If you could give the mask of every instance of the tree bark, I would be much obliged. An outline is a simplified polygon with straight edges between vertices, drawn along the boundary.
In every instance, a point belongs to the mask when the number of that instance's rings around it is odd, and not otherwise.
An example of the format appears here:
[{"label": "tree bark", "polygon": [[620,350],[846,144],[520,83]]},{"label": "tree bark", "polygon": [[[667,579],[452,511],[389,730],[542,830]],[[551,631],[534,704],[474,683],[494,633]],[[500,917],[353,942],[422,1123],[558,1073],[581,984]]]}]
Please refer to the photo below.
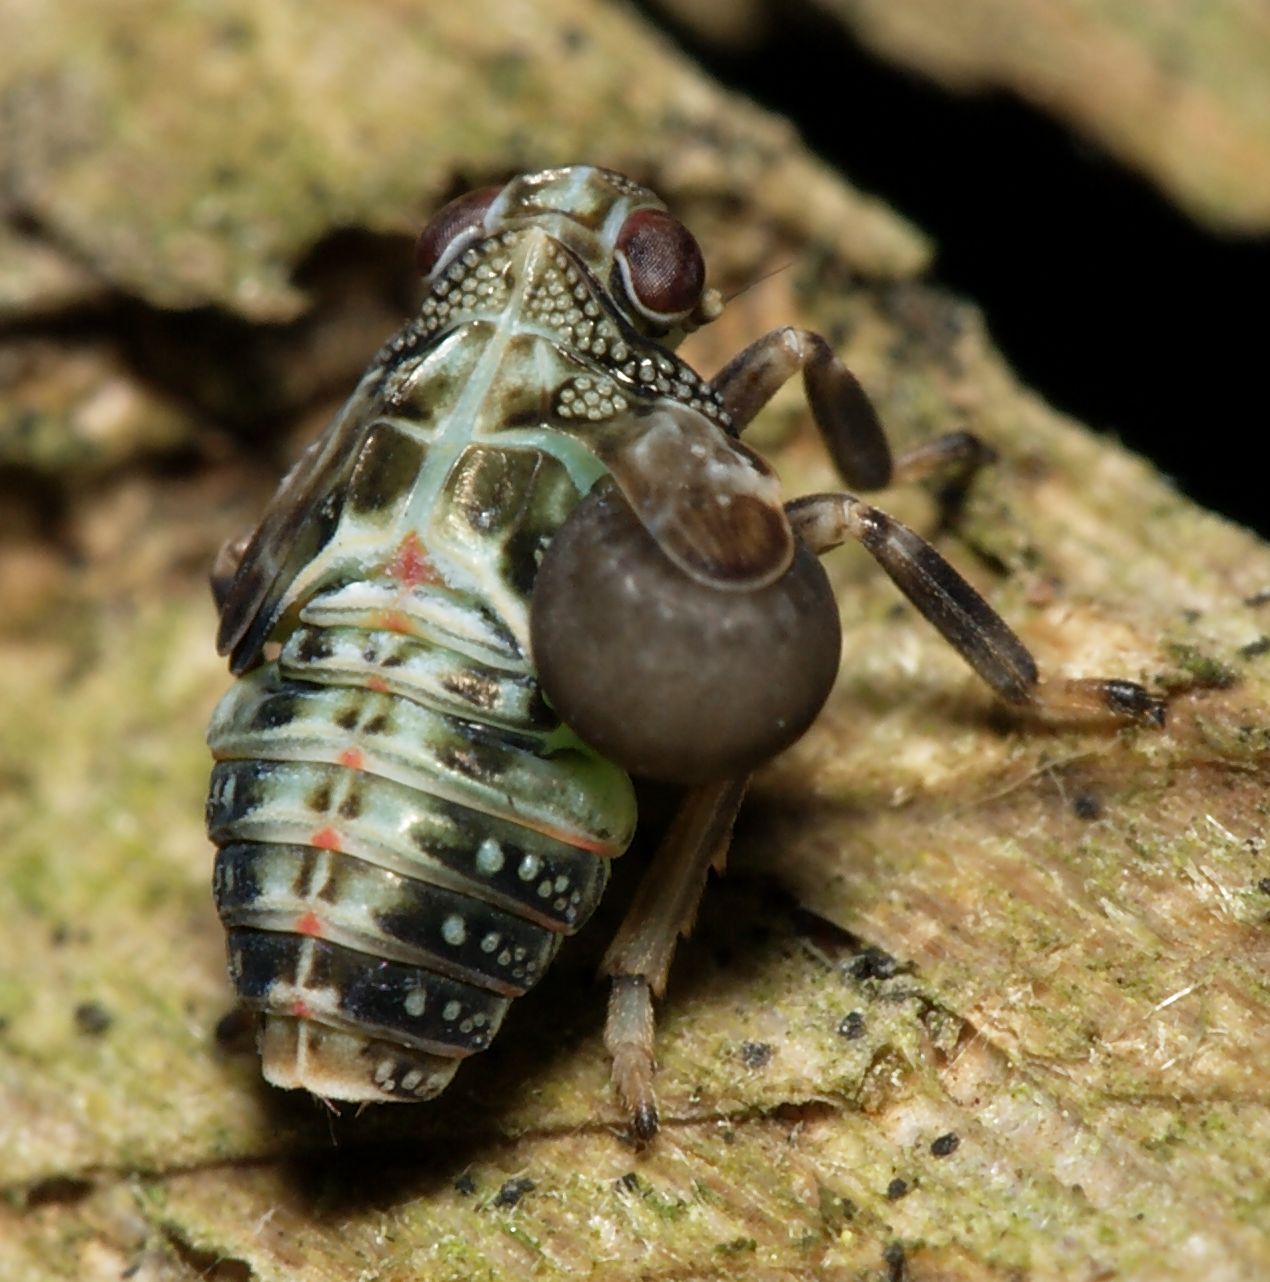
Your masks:
[{"label": "tree bark", "polygon": [[[1270,1272],[1267,1225],[1267,782],[1270,753],[1270,549],[1183,499],[1147,465],[1038,402],[1004,368],[973,309],[924,283],[922,237],[816,164],[781,123],[711,85],[622,9],[574,0],[539,4],[532,25],[510,0],[444,6],[228,5],[217,20],[156,2],[118,10],[67,0],[10,9],[0,21],[0,89],[26,130],[9,134],[11,327],[2,345],[0,735],[0,1276],[271,1279],[767,1277],[1254,1279]],[[706,374],[767,328],[793,322],[825,331],[875,397],[900,447],[956,427],[976,431],[1000,451],[943,533],[929,492],[895,490],[878,501],[936,542],[1019,631],[1048,672],[1139,679],[1170,698],[1164,731],[1037,725],[1002,712],[858,548],[828,558],[844,616],[844,669],[817,726],[755,781],[725,878],[714,882],[659,1009],[661,1135],[643,1153],[628,1147],[608,1084],[594,966],[637,875],[638,850],[622,861],[599,917],[436,1104],[338,1115],[266,1088],[234,1028],[202,826],[206,715],[229,678],[214,656],[205,571],[220,540],[251,521],[288,451],[314,430],[391,326],[411,225],[458,186],[575,158],[615,165],[656,186],[700,236],[716,282],[730,292],[784,264],[685,350]],[[835,485],[796,387],[755,428],[791,496]]]}]

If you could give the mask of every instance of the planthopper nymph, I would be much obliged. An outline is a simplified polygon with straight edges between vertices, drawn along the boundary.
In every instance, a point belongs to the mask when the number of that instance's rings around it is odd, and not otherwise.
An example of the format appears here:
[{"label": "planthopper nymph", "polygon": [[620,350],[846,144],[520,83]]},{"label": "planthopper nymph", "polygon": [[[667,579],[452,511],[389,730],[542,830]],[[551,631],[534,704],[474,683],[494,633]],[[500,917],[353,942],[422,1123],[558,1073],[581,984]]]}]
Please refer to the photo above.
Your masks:
[{"label": "planthopper nymph", "polygon": [[344,1101],[423,1101],[443,1091],[462,1059],[489,1046],[511,1001],[540,980],[562,939],[587,921],[636,825],[632,774],[683,785],[681,804],[602,963],[612,988],[605,1036],[617,1091],[639,1137],[656,1131],[652,997],[662,994],[677,940],[690,926],[710,867],[720,868],[749,773],[802,735],[828,696],[840,659],[839,612],[817,554],[853,537],[1004,701],[1041,710],[1159,723],[1164,708],[1135,683],[1107,678],[1041,682],[1031,654],[977,593],[914,532],[846,492],[782,501],[774,471],[739,438],[784,380],[801,370],[814,419],[845,483],[860,491],[982,462],[990,453],[970,434],[949,434],[894,459],[866,394],[820,335],[788,326],[762,337],[707,381],[672,354],[682,335],[719,314],[696,241],[651,191],[609,170],[577,165],[527,174],[454,200],[422,231],[416,253],[426,292],[418,314],[379,353],[334,421],[283,480],[256,530],[224,547],[213,570],[221,649],[238,679],[213,713],[208,829],[218,848],[214,885],[238,998],[258,1014],[263,1073],[269,1082]]}]

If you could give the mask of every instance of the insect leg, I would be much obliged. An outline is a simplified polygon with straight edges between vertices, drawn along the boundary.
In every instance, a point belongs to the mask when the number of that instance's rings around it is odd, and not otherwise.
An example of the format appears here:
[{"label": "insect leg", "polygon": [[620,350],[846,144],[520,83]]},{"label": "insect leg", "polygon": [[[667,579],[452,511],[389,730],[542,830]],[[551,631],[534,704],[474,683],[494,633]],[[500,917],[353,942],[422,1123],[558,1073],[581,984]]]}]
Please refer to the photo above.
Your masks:
[{"label": "insect leg", "polygon": [[721,871],[730,840],[732,827],[748,781],[742,777],[699,786],[686,793],[642,880],[633,901],[603,960],[600,971],[612,980],[604,1043],[612,1059],[612,1079],[619,1098],[631,1116],[633,1133],[641,1140],[650,1139],[659,1128],[653,1081],[655,1071],[653,997],[663,995],[677,940],[690,932],[709,869]]},{"label": "insect leg", "polygon": [[970,432],[959,430],[946,433],[916,446],[895,459],[892,483],[911,483],[939,473],[951,481],[956,488],[964,489],[979,467],[996,460],[997,452],[989,445]]},{"label": "insect leg", "polygon": [[966,431],[951,432],[894,459],[877,411],[862,386],[821,335],[800,328],[786,327],[770,332],[742,351],[717,374],[710,384],[719,395],[738,435],[795,371],[801,370],[813,415],[835,465],[847,483],[855,489],[872,490],[948,471],[965,483],[976,468],[996,457],[991,448]]},{"label": "insect leg", "polygon": [[818,554],[853,537],[862,544],[912,603],[1005,702],[1056,716],[1103,717],[1155,725],[1165,723],[1165,704],[1136,683],[1120,679],[1101,678],[1042,680],[1033,656],[1005,622],[933,547],[897,520],[847,494],[806,496],[785,507],[797,536]]}]

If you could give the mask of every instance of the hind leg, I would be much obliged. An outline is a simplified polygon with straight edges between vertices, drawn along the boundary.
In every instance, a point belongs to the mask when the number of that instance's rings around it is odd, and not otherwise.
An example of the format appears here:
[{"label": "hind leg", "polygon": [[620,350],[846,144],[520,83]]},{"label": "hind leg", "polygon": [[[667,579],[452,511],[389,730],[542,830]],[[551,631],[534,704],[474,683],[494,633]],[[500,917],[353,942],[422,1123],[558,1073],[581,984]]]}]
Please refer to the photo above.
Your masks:
[{"label": "hind leg", "polygon": [[691,930],[709,870],[721,871],[747,780],[742,778],[703,785],[688,791],[641,882],[634,899],[601,965],[601,972],[612,979],[604,1043],[612,1059],[612,1079],[619,1098],[630,1114],[632,1131],[641,1142],[652,1138],[659,1126],[653,1083],[655,1071],[653,997],[663,996],[677,941]]},{"label": "hind leg", "polygon": [[848,494],[809,495],[785,507],[797,537],[819,554],[851,538],[866,548],[901,591],[1004,702],[1054,717],[1103,718],[1161,726],[1165,719],[1165,704],[1134,682],[1117,678],[1043,679],[1030,652],[1012,630],[967,581],[926,541],[894,518]]}]

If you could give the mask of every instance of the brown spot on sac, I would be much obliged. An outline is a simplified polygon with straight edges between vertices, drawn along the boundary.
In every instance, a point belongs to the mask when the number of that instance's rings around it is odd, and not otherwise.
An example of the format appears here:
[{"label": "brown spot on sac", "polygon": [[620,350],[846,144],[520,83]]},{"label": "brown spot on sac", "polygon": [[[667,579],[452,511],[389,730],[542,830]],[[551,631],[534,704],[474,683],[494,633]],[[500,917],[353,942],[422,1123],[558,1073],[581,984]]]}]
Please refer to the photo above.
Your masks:
[{"label": "brown spot on sac", "polygon": [[363,805],[363,799],[360,790],[354,789],[347,793],[340,803],[338,810],[339,815],[346,819],[356,819],[362,813]]},{"label": "brown spot on sac", "polygon": [[733,497],[727,507],[720,507],[713,496],[703,495],[690,509],[682,524],[693,555],[694,567],[712,581],[722,585],[734,580],[744,581],[753,577],[755,567],[777,562],[785,556],[789,541],[788,526],[781,508],[749,495],[741,494]]},{"label": "brown spot on sac", "polygon": [[755,590],[776,581],[791,565],[795,540],[780,499],[778,482],[769,465],[739,442],[728,439],[717,426],[690,409],[667,403],[635,417],[626,438],[600,451],[613,479],[599,481],[564,524],[562,534],[581,520],[577,513],[612,502],[605,497],[614,484],[666,557],[707,586],[715,584],[737,590]]},{"label": "brown spot on sac", "polygon": [[297,918],[294,929],[297,933],[313,937],[321,937],[323,931],[320,921],[312,911],[308,911]]},{"label": "brown spot on sac", "polygon": [[342,847],[341,838],[335,830],[329,826],[316,831],[310,839],[310,844],[317,848],[335,851],[340,851]]}]

